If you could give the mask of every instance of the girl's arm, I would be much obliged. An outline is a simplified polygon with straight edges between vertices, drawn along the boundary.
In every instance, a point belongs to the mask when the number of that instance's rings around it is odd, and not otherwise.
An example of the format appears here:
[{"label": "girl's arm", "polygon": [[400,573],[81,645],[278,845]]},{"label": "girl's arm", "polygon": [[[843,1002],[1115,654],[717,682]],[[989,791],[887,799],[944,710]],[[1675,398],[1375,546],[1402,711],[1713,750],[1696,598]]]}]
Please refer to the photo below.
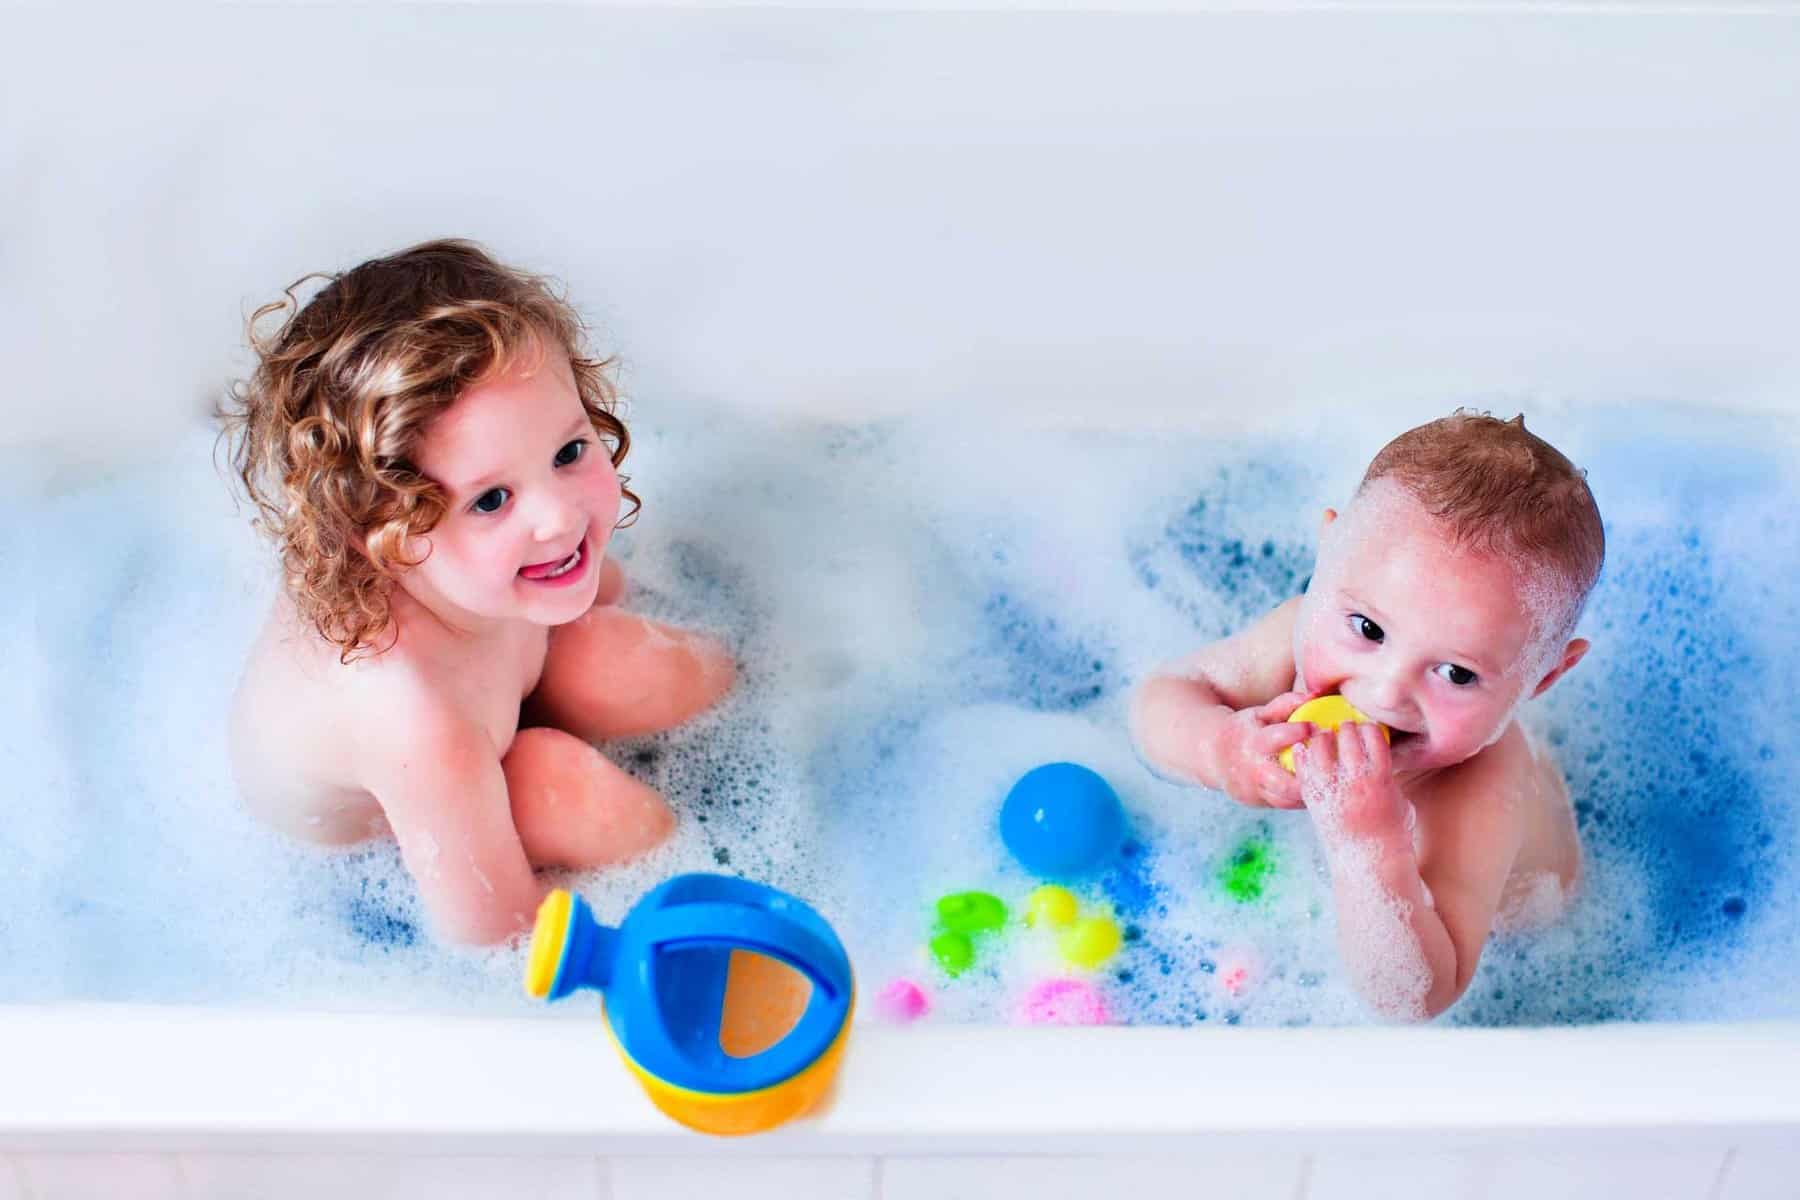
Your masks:
[{"label": "girl's arm", "polygon": [[445,938],[462,943],[491,944],[529,930],[537,906],[548,890],[536,880],[515,827],[503,772],[497,753],[483,730],[428,698],[414,697],[415,704],[398,708],[383,729],[380,743],[364,750],[367,780],[397,838],[404,862],[417,883],[431,922]]}]

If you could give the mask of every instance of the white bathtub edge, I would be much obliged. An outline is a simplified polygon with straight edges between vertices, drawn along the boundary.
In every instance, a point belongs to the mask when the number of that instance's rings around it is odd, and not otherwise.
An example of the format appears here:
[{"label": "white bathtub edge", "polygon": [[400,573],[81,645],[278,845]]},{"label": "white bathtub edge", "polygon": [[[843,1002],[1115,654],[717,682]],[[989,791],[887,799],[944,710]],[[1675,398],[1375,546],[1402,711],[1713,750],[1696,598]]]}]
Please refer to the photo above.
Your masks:
[{"label": "white bathtub edge", "polygon": [[[707,1145],[754,1146],[756,1153],[895,1153],[979,1145],[985,1152],[1068,1153],[1222,1138],[1248,1143],[1428,1134],[1451,1141],[1572,1134],[1654,1141],[1669,1130],[1731,1144],[1800,1135],[1800,1024],[1630,1025],[1520,1030],[1422,1029],[1396,1030],[857,1028],[833,1099],[823,1114],[752,1142],[711,1143],[675,1128],[643,1099],[597,1029],[582,1021],[295,1013],[93,1005],[0,1008],[0,1150],[399,1150],[441,1152],[697,1153]],[[1203,1076],[1171,1074],[1174,1063],[1205,1065]]]}]

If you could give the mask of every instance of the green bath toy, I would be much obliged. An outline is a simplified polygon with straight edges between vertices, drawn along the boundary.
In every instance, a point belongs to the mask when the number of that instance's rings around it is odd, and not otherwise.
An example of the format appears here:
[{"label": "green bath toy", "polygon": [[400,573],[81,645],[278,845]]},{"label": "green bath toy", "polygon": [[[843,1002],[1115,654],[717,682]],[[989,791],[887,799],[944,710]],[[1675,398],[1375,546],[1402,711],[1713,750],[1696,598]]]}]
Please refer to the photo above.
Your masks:
[{"label": "green bath toy", "polygon": [[974,964],[976,937],[997,932],[1004,928],[1008,916],[1005,904],[996,896],[979,890],[944,895],[936,903],[936,931],[929,944],[930,952],[943,970],[954,979]]},{"label": "green bath toy", "polygon": [[1275,867],[1275,859],[1272,847],[1263,836],[1254,836],[1239,844],[1220,873],[1220,881],[1227,895],[1238,903],[1250,903],[1262,897]]},{"label": "green bath toy", "polygon": [[974,963],[974,947],[970,938],[965,934],[953,932],[942,932],[933,937],[929,944],[929,949],[941,968],[954,979]]},{"label": "green bath toy", "polygon": [[1006,906],[997,896],[980,891],[969,891],[942,896],[937,902],[936,909],[939,928],[950,931],[970,935],[997,931],[1004,927],[1007,916]]}]

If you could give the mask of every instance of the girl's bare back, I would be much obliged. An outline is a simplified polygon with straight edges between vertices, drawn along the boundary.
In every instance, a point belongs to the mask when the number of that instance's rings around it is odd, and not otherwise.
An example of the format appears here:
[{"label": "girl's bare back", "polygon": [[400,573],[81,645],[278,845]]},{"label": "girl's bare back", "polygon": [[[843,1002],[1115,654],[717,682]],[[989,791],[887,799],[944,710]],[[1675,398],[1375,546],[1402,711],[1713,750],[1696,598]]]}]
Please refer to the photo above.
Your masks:
[{"label": "girl's bare back", "polygon": [[254,814],[292,836],[321,844],[344,845],[390,833],[380,805],[368,788],[368,753],[382,753],[381,736],[401,699],[422,682],[488,735],[497,758],[505,755],[518,731],[521,700],[535,687],[546,657],[548,630],[523,624],[504,638],[467,646],[431,636],[428,623],[398,623],[395,643],[381,654],[340,663],[338,650],[305,623],[284,593],[275,602],[251,650],[233,702],[230,744],[239,793]]}]

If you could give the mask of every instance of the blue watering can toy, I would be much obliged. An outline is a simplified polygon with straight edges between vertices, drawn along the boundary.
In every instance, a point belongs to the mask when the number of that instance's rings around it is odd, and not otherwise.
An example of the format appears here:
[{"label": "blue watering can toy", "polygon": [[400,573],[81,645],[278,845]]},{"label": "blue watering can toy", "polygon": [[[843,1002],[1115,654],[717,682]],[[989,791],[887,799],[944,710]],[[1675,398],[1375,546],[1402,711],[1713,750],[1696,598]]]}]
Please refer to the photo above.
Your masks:
[{"label": "blue watering can toy", "polygon": [[528,995],[553,1001],[586,987],[604,993],[603,1013],[617,1049],[657,1107],[679,1122],[704,1132],[731,1135],[765,1131],[809,1110],[829,1088],[848,1037],[855,990],[848,957],[833,930],[813,908],[778,889],[732,877],[697,873],[674,877],[640,899],[617,929],[600,924],[583,898],[558,888],[539,906],[524,983]]}]

